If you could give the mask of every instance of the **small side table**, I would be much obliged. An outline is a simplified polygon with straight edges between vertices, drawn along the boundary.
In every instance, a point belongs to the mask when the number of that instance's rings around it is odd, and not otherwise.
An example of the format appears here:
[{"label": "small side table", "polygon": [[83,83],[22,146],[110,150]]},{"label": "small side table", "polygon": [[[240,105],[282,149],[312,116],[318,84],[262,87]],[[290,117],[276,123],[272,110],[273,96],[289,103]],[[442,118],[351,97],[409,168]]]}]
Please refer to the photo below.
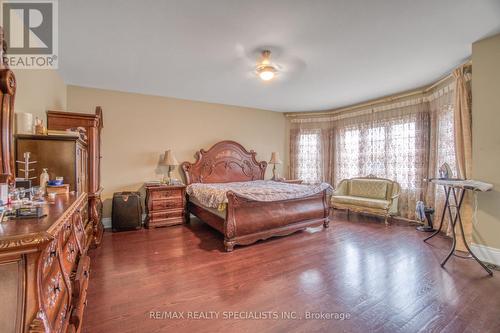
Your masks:
[{"label": "small side table", "polygon": [[[456,236],[455,229],[457,222],[460,228],[463,242],[471,257],[476,260],[487,273],[492,277],[493,273],[484,263],[482,263],[471,250],[465,238],[460,212],[466,191],[480,191],[484,192],[489,191],[493,188],[493,185],[479,181],[469,180],[430,179],[432,183],[443,186],[445,193],[445,203],[443,209],[439,226],[437,230],[431,235],[422,241],[426,242],[438,234],[442,228],[445,214],[448,212],[449,220],[451,224],[452,236],[452,246],[450,251],[441,264],[442,268],[446,264],[450,257],[455,254],[456,242]],[[456,212],[454,216],[451,207],[456,207]]]},{"label": "small side table", "polygon": [[186,185],[146,185],[146,210],[147,216],[145,222],[145,228],[152,228],[182,224],[185,222],[186,197],[185,194]]}]

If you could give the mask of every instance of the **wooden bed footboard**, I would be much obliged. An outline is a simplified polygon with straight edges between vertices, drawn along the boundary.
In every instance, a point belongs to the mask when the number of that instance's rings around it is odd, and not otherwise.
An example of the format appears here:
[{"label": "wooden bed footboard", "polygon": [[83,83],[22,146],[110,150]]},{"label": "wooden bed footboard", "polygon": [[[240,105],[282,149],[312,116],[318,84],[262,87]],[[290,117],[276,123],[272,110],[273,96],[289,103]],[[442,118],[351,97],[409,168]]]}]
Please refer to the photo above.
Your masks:
[{"label": "wooden bed footboard", "polygon": [[239,196],[235,193],[229,191],[227,194],[228,201],[226,219],[224,223],[224,243],[226,251],[231,252],[235,245],[246,245],[275,236],[284,236],[309,227],[320,226],[328,227],[329,223],[329,207],[325,190],[317,194],[308,197],[296,199],[267,202],[260,202],[247,199]]}]

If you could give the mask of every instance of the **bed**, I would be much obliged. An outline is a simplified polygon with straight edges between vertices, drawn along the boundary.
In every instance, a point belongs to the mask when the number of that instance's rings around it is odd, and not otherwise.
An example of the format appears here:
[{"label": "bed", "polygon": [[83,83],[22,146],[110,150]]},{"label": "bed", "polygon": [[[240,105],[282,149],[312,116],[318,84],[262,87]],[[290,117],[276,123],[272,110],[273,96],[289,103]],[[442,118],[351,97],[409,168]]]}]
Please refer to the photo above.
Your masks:
[{"label": "bed", "polygon": [[[193,196],[193,188],[213,187],[221,190],[220,186],[251,186],[255,181],[258,186],[263,185],[264,176],[267,165],[265,161],[256,161],[256,152],[246,150],[242,145],[233,141],[221,141],[207,150],[202,149],[196,153],[196,159],[195,163],[185,162],[181,164],[187,186],[188,197],[186,215],[186,220],[189,221],[190,214],[195,215],[204,222],[223,234],[225,251],[231,252],[235,245],[246,245],[275,236],[284,236],[309,227],[323,226],[327,228],[329,224],[329,208],[327,200],[327,192],[329,185],[316,189],[316,193],[288,199],[267,200],[257,200],[246,194],[231,190],[225,191],[225,200],[222,204],[214,202],[218,207],[210,207]],[[278,182],[267,181],[269,186],[266,191],[272,199],[280,197],[273,192],[273,184],[283,186]],[[309,186],[307,185],[293,185],[297,186]]]}]

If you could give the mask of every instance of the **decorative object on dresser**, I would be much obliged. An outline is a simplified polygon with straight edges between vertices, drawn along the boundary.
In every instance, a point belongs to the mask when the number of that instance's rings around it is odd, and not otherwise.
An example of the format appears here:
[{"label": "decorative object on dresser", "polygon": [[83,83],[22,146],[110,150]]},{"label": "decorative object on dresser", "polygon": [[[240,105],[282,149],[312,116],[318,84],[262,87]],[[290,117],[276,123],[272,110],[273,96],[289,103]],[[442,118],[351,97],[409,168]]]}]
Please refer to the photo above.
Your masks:
[{"label": "decorative object on dresser", "polygon": [[[23,161],[19,160],[16,160],[16,164],[18,165],[18,170],[20,171],[18,174],[18,178],[21,178],[20,176],[20,172],[24,172],[24,177],[22,177],[23,180],[27,181],[31,181],[32,179],[36,178],[35,176],[31,177],[30,176],[30,172],[35,171],[35,169],[31,169],[31,164],[34,164],[38,162],[36,161],[32,161],[31,158],[31,153],[28,151],[23,153]],[[44,186],[41,183],[40,186]]]},{"label": "decorative object on dresser", "polygon": [[171,176],[172,171],[175,169],[175,166],[179,165],[179,164],[172,151],[170,149],[166,151],[165,152],[161,165],[168,167],[168,179],[167,181],[163,180],[163,182],[169,184],[169,185],[173,185],[173,180]]},{"label": "decorative object on dresser", "polygon": [[101,195],[102,191],[100,166],[101,156],[101,133],[103,126],[103,113],[101,107],[97,106],[94,114],[54,111],[47,111],[47,124],[48,130],[56,130],[63,131],[76,128],[84,128],[86,132],[88,148],[88,168],[89,172],[88,181],[88,192],[90,217],[93,227],[93,232],[92,245],[99,245],[102,239],[104,229],[102,223],[102,204]]},{"label": "decorative object on dresser", "polygon": [[272,164],[273,166],[273,170],[272,168],[273,175],[272,180],[275,180],[279,178],[279,176],[276,170],[276,165],[278,164],[282,164],[282,162],[279,157],[278,152],[272,152],[271,158],[269,162],[269,164]]},{"label": "decorative object on dresser", "polygon": [[142,228],[142,212],[140,194],[139,192],[118,192],[113,194],[112,211],[112,228],[113,232],[118,231],[122,231]]},{"label": "decorative object on dresser", "polygon": [[45,194],[47,185],[50,179],[47,168],[42,168],[42,172],[40,175],[39,181],[39,185],[43,194]]},{"label": "decorative object on dresser", "polygon": [[147,215],[145,225],[148,228],[176,225],[184,223],[186,206],[185,185],[149,185],[145,184],[146,194],[146,211]]},{"label": "decorative object on dresser", "polygon": [[53,193],[58,194],[65,194],[70,192],[69,188],[69,184],[64,184],[60,185],[48,185],[46,188],[47,194]]},{"label": "decorative object on dresser", "polygon": [[[225,250],[231,252],[236,244],[245,245],[275,236],[284,236],[309,227],[315,227],[323,225],[326,229],[329,224],[329,207],[325,188],[316,193],[300,197],[273,201],[259,201],[247,198],[232,191],[226,192],[227,202],[223,211],[202,205],[194,200],[190,194],[186,215],[188,219],[191,212],[206,223],[223,234]],[[181,165],[188,186],[194,184],[245,182],[263,180],[267,165],[265,161],[257,161],[255,152],[246,150],[242,145],[233,141],[221,141],[212,146],[209,150],[200,149],[197,153],[196,163],[184,162]],[[272,187],[267,190],[272,191]]]},{"label": "decorative object on dresser", "polygon": [[29,113],[19,112],[20,111],[16,112],[16,133],[19,134],[34,134],[34,119],[33,114]]},{"label": "decorative object on dresser", "polygon": [[45,126],[44,127],[43,122],[41,119],[37,118],[36,117],[35,122],[34,131],[36,135],[45,135],[47,134],[47,130]]}]

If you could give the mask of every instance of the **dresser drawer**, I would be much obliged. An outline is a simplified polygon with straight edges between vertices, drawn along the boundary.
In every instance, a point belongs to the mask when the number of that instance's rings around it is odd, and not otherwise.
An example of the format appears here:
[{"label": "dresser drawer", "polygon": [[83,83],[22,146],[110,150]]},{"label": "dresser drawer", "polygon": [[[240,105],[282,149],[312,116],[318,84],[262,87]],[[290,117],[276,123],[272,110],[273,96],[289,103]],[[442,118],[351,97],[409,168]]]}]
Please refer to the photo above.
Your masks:
[{"label": "dresser drawer", "polygon": [[90,257],[87,255],[85,255],[80,258],[78,265],[78,268],[77,268],[72,281],[73,285],[72,291],[73,301],[75,307],[82,304],[86,299],[86,291],[88,286],[90,271]]},{"label": "dresser drawer", "polygon": [[151,195],[151,199],[178,199],[182,199],[183,195],[183,190],[181,189],[163,189],[160,191],[152,191]]},{"label": "dresser drawer", "polygon": [[82,205],[81,210],[82,225],[86,225],[89,220],[88,203],[86,202]]},{"label": "dresser drawer", "polygon": [[67,312],[70,308],[70,295],[64,279],[64,273],[61,266],[59,264],[59,253],[56,249],[55,255],[51,255],[47,258],[52,258],[52,260],[49,259],[50,265],[46,266],[46,262],[41,263],[41,268],[46,274],[42,278],[39,285],[40,295],[40,307],[42,308],[46,315],[47,322],[50,328],[49,332],[63,332],[67,323]]},{"label": "dresser drawer", "polygon": [[69,218],[63,225],[61,232],[62,232],[62,242],[63,246],[64,246],[73,232],[72,227],[72,218]]},{"label": "dresser drawer", "polygon": [[93,232],[93,225],[92,223],[88,223],[86,227],[85,225],[85,241],[84,250],[87,250],[90,245],[91,242],[93,237],[92,238]]},{"label": "dresser drawer", "polygon": [[54,266],[58,265],[58,258],[59,254],[58,249],[58,242],[56,238],[45,247],[40,257],[40,272],[42,279],[46,279],[49,274],[52,270]]},{"label": "dresser drawer", "polygon": [[61,254],[61,263],[65,271],[69,273],[73,271],[76,267],[75,266],[79,252],[79,248],[76,241],[75,237],[72,233],[70,237],[63,247]]},{"label": "dresser drawer", "polygon": [[171,210],[171,211],[151,212],[150,215],[150,219],[153,221],[168,219],[175,218],[183,218],[184,214],[184,210]]},{"label": "dresser drawer", "polygon": [[184,205],[183,204],[183,200],[182,198],[178,198],[173,200],[160,199],[152,200],[152,205],[151,210],[154,211],[160,210],[177,209],[182,209]]},{"label": "dresser drawer", "polygon": [[85,232],[82,221],[82,217],[81,212],[77,211],[76,210],[74,214],[73,217],[73,230],[81,252],[84,252],[84,246],[86,237]]}]

